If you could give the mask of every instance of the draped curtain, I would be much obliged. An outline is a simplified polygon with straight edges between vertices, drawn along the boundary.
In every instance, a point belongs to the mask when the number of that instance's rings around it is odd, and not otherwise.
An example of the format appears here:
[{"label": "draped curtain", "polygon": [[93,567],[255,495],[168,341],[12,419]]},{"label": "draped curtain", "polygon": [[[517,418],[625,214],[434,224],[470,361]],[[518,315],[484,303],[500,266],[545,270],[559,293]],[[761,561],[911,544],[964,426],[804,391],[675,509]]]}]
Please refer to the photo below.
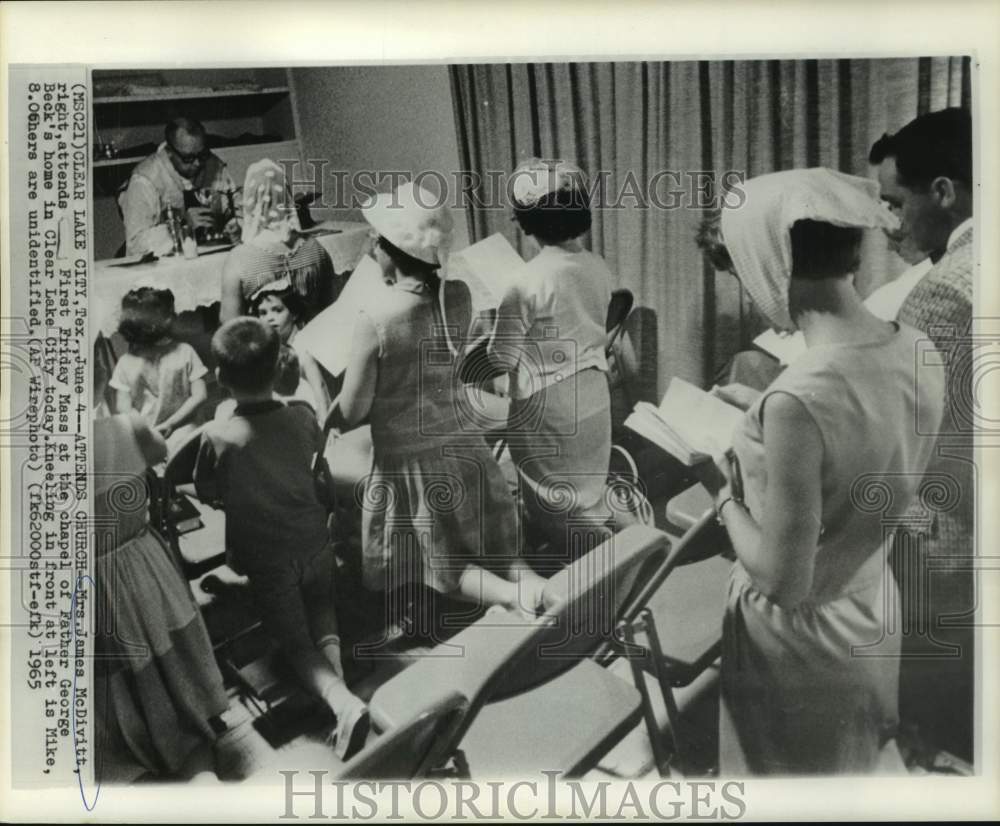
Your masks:
[{"label": "draped curtain", "polygon": [[[946,58],[455,65],[450,70],[461,163],[470,180],[466,212],[472,242],[501,231],[527,259],[534,251],[533,242],[522,237],[503,205],[501,177],[529,156],[575,159],[589,174],[599,198],[588,246],[606,259],[620,286],[629,288],[655,321],[659,389],[674,374],[705,385],[737,350],[745,349],[761,326],[734,278],[710,270],[693,241],[707,198],[719,195],[727,171],[748,177],[789,168],[822,165],[859,175],[869,175],[868,148],[883,132],[894,131],[920,113],[971,103],[969,59]],[[859,288],[865,294],[906,266],[887,251],[883,238],[866,238]]]}]

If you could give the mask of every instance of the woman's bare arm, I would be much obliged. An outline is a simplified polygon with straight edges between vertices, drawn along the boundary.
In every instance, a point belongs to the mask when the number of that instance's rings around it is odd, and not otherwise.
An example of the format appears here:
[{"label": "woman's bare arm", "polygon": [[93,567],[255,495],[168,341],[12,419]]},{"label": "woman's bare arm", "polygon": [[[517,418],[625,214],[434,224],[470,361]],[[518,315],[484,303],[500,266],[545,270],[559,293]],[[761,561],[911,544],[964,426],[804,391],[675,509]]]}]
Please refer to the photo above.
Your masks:
[{"label": "woman's bare arm", "polygon": [[[793,607],[807,597],[812,587],[816,551],[821,528],[822,501],[821,480],[823,445],[819,429],[801,402],[787,394],[778,392],[766,399],[763,407],[767,486],[760,523],[740,504],[730,499],[732,493],[728,478],[714,484],[711,473],[699,473],[700,478],[722,507],[721,515],[737,556],[759,589],[782,607]],[[712,469],[716,480],[729,471],[721,461],[717,469]]]},{"label": "woman's bare arm", "polygon": [[370,410],[374,397],[377,375],[379,347],[378,335],[373,322],[365,313],[360,313],[355,325],[353,344],[338,402],[342,417],[352,426],[358,424],[366,418]]},{"label": "woman's bare arm", "polygon": [[244,314],[244,304],[241,285],[241,275],[240,268],[234,263],[232,253],[230,253],[224,266],[221,281],[220,312],[220,322],[225,322]]}]

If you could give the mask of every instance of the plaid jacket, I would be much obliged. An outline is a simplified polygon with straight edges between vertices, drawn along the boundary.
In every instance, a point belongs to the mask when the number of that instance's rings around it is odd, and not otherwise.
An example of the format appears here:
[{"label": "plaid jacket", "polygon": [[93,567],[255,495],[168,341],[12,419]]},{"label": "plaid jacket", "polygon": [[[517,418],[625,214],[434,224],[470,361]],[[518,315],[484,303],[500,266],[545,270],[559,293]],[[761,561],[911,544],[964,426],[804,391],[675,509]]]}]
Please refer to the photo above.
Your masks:
[{"label": "plaid jacket", "polygon": [[[947,392],[945,411],[935,454],[927,471],[928,478],[944,474],[951,478],[942,497],[928,495],[910,511],[923,511],[923,533],[929,532],[928,552],[935,555],[969,555],[973,553],[975,491],[974,486],[973,449],[972,343],[971,338],[973,273],[973,231],[970,226],[953,242],[944,255],[911,292],[900,309],[898,321],[925,332],[946,360]],[[929,509],[931,519],[925,519]]]}]

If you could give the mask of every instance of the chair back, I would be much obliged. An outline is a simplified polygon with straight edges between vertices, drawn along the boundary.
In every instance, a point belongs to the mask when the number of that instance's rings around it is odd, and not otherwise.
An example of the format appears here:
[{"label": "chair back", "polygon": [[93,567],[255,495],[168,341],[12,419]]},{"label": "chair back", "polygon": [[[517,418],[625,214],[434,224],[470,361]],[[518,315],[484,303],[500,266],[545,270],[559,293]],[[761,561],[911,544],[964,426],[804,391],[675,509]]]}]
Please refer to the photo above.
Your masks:
[{"label": "chair back", "polygon": [[486,692],[490,699],[497,699],[524,691],[549,680],[597,650],[601,644],[612,637],[622,609],[635,589],[639,572],[654,554],[666,551],[670,541],[666,533],[644,525],[634,525],[616,534],[550,578],[543,591],[544,617],[547,622],[518,658],[510,661]]},{"label": "chair back", "polygon": [[468,701],[456,690],[430,704],[405,723],[382,734],[351,759],[337,775],[337,780],[356,780],[369,779],[384,780],[407,779],[425,776],[458,747],[460,729],[469,709]]},{"label": "chair back", "polygon": [[458,742],[486,703],[526,691],[559,675],[593,652],[613,633],[618,611],[635,585],[637,573],[654,552],[667,548],[667,534],[637,525],[608,540],[549,581],[543,593],[544,612],[530,621],[513,612],[489,613],[439,646],[378,688],[369,705],[376,728],[390,732],[411,716],[424,698],[445,697],[455,690],[469,701],[468,711],[456,730],[454,743]]},{"label": "chair back", "polygon": [[615,341],[623,330],[625,322],[634,304],[634,296],[630,290],[622,288],[612,292],[606,318],[606,331],[607,335],[605,347],[606,353],[610,351]]},{"label": "chair back", "polygon": [[180,538],[171,514],[171,503],[178,485],[194,482],[194,471],[201,443],[203,425],[188,436],[167,460],[162,480],[157,480],[158,489],[156,526],[166,539],[174,562],[185,580],[192,578],[194,572],[181,555]]},{"label": "chair back", "polygon": [[[637,619],[641,611],[647,607],[668,578],[679,566],[706,558],[711,554],[707,554],[704,540],[712,535],[713,529],[717,527],[714,509],[706,512],[674,543],[669,552],[655,568],[644,570],[640,585],[628,598],[620,611],[619,620],[630,624]],[[615,647],[609,639],[600,645],[596,654],[596,659],[603,660],[610,656]]]}]

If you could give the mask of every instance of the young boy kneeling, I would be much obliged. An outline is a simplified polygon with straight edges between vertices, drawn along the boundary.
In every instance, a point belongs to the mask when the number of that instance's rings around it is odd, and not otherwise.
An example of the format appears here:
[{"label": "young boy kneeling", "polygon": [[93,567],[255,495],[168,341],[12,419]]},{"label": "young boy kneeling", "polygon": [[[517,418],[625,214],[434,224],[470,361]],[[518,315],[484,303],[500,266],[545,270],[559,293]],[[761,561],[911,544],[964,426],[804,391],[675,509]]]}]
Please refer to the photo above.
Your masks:
[{"label": "young boy kneeling", "polygon": [[266,631],[276,640],[305,686],[321,697],[336,715],[335,752],[344,760],[363,747],[369,729],[367,706],[349,690],[344,682],[334,598],[334,556],[327,527],[327,513],[318,500],[312,470],[313,455],[323,447],[314,411],[302,405],[287,405],[272,398],[280,345],[278,334],[256,318],[241,317],[225,323],[211,340],[220,382],[230,390],[237,403],[231,418],[210,423],[205,429],[194,475],[200,498],[222,500],[226,514],[226,542],[229,565],[247,576]]}]

